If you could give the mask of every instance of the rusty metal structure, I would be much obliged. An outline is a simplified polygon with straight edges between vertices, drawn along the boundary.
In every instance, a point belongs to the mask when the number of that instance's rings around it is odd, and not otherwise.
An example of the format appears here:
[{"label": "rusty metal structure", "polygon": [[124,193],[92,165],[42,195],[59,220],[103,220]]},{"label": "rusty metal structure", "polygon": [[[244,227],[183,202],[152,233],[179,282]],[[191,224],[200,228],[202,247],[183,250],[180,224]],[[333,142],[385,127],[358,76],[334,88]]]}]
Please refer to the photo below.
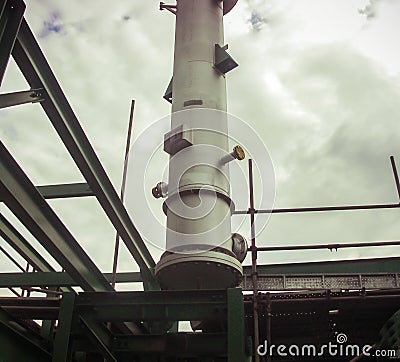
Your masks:
[{"label": "rusty metal structure", "polygon": [[[394,158],[390,158],[398,199],[390,204],[352,205],[260,210],[254,207],[252,159],[248,160],[250,205],[247,210],[231,210],[232,216],[248,214],[251,228],[250,241],[251,265],[234,266],[238,272],[238,286],[228,282],[215,288],[185,286],[166,288],[172,279],[160,277],[166,264],[156,264],[121,200],[93,149],[24,17],[25,3],[21,0],[1,0],[0,5],[0,81],[6,71],[9,59],[13,57],[31,89],[0,95],[0,108],[35,102],[39,103],[86,181],[82,183],[35,186],[4,144],[0,141],[0,200],[64,269],[57,272],[4,215],[0,215],[0,237],[26,261],[25,267],[0,245],[0,251],[16,265],[20,272],[8,273],[0,272],[0,287],[10,289],[15,297],[0,297],[0,361],[225,361],[229,362],[315,360],[329,361],[384,360],[398,356],[400,342],[400,257],[304,263],[257,264],[258,253],[271,253],[278,250],[334,249],[399,245],[400,241],[382,241],[370,243],[333,244],[275,247],[258,246],[255,237],[255,215],[262,213],[315,213],[335,211],[352,212],[356,210],[400,209],[400,184]],[[102,273],[47,202],[50,198],[95,197],[141,271],[117,273],[114,258],[114,273]],[[176,5],[161,4],[159,8],[177,14],[180,4],[192,2],[217,8],[221,17],[235,5],[235,1],[201,0],[182,0]],[[216,44],[210,52],[219,60],[213,63],[222,75],[236,65],[222,44]],[[331,343],[344,347],[343,335],[354,345],[372,347],[351,354],[319,352],[321,347]],[[293,345],[315,347],[314,355],[280,349],[266,354],[266,346]],[[173,89],[184,87],[185,75],[175,76],[163,97],[174,105]],[[179,321],[202,321],[203,329],[191,332],[178,332]],[[128,283],[142,283],[143,291],[116,292],[115,284]],[[199,97],[195,94],[189,96],[189,106],[199,106]],[[188,101],[177,91],[179,102]],[[42,293],[43,297],[31,296],[32,291]],[[162,196],[162,187],[152,193]],[[388,352],[378,356],[375,351]]]}]

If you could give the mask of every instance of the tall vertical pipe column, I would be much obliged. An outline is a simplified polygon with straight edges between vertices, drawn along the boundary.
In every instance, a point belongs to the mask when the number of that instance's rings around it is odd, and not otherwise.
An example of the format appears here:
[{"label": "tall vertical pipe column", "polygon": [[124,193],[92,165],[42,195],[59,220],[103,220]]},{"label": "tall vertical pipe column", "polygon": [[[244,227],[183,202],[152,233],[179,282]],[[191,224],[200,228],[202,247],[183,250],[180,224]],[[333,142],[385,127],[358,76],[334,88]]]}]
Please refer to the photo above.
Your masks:
[{"label": "tall vertical pipe column", "polygon": [[231,202],[228,164],[220,162],[228,153],[225,74],[215,67],[216,50],[224,46],[223,23],[223,16],[236,4],[237,0],[177,0],[176,19],[171,122],[171,132],[164,137],[164,149],[170,154],[169,169],[168,197],[163,206],[167,219],[166,250],[156,267],[156,274],[163,288],[170,289],[225,288],[237,285],[242,275],[241,263],[233,251],[233,241],[231,233]]}]

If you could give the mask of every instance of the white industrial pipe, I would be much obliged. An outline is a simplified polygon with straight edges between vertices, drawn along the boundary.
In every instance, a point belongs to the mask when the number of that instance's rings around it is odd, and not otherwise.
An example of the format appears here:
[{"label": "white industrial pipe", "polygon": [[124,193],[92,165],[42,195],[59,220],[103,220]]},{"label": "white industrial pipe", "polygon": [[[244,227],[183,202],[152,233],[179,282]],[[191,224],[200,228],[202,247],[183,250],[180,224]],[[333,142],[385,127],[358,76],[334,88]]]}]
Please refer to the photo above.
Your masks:
[{"label": "white industrial pipe", "polygon": [[238,285],[243,273],[241,263],[243,257],[235,254],[239,238],[232,239],[231,230],[231,207],[228,158],[234,158],[229,154],[226,108],[226,90],[225,73],[238,64],[225,52],[223,30],[223,15],[232,9],[238,0],[178,0],[176,8],[176,21],[172,100],[171,131],[164,138],[164,150],[170,154],[168,191],[165,191],[166,185],[159,184],[153,191],[153,195],[159,197],[168,195],[163,207],[167,217],[166,250],[156,267],[156,275],[164,289],[226,288]]}]

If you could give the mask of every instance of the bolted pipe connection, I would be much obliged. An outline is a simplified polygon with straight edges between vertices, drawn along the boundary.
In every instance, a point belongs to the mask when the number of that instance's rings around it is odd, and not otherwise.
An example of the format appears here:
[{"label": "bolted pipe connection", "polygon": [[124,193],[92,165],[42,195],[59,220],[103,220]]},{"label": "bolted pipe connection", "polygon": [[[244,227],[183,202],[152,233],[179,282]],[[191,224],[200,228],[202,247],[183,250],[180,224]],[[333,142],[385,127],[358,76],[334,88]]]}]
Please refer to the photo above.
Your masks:
[{"label": "bolted pipe connection", "polygon": [[167,197],[168,193],[168,184],[164,182],[158,182],[156,186],[152,188],[152,195],[156,198],[163,198]]},{"label": "bolted pipe connection", "polygon": [[232,161],[236,159],[237,160],[243,160],[245,157],[245,153],[243,149],[240,145],[236,145],[233,149],[233,151],[220,159],[220,164],[223,165]]}]

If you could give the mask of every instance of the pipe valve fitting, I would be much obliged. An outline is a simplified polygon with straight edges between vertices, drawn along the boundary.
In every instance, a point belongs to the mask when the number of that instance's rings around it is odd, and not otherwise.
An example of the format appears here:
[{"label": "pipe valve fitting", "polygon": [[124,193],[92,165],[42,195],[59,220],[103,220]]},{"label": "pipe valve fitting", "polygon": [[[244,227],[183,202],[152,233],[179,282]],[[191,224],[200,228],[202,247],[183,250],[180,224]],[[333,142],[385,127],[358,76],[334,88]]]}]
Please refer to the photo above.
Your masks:
[{"label": "pipe valve fitting", "polygon": [[168,193],[168,184],[164,182],[158,182],[156,186],[152,188],[152,195],[156,198],[163,198],[167,197]]},{"label": "pipe valve fitting", "polygon": [[239,160],[243,160],[245,157],[245,153],[243,149],[240,145],[236,145],[231,153],[221,158],[220,163],[223,165],[232,161],[236,159]]}]

